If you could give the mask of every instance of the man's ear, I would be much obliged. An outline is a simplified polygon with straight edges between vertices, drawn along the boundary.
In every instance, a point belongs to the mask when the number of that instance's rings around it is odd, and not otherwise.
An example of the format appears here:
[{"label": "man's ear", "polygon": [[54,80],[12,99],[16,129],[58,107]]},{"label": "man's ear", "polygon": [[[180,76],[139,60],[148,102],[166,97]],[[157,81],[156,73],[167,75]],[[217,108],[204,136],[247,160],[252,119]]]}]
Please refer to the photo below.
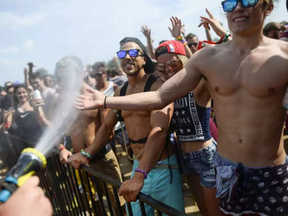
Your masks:
[{"label": "man's ear", "polygon": [[272,3],[268,3],[266,7],[265,8],[265,16],[269,16],[271,12],[272,12],[274,8],[274,4]]},{"label": "man's ear", "polygon": [[142,64],[145,65],[146,65],[146,58],[147,57],[143,56],[144,63]]}]

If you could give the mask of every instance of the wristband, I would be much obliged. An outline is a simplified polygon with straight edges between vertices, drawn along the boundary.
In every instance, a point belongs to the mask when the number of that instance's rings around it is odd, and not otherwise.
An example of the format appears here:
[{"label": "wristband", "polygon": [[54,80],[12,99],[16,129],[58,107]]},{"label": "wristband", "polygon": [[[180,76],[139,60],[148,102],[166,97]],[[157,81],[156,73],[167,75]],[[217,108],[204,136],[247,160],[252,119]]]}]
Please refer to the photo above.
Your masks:
[{"label": "wristband", "polygon": [[220,44],[228,41],[228,39],[231,35],[231,32],[227,31],[220,39],[217,43],[218,44]]},{"label": "wristband", "polygon": [[81,148],[81,153],[88,161],[88,162],[92,159],[91,154],[90,154],[86,152],[82,149]]},{"label": "wristband", "polygon": [[133,171],[138,172],[139,172],[143,174],[144,175],[144,179],[148,178],[147,177],[147,173],[144,171],[140,169],[136,169]]},{"label": "wristband", "polygon": [[185,40],[186,39],[181,36],[177,37],[176,40],[180,42],[185,46],[187,45],[187,41]]},{"label": "wristband", "polygon": [[63,147],[60,147],[59,152],[60,152],[65,149],[67,148]]},{"label": "wristband", "polygon": [[104,101],[104,109],[106,109],[106,102],[107,96],[105,96]]}]

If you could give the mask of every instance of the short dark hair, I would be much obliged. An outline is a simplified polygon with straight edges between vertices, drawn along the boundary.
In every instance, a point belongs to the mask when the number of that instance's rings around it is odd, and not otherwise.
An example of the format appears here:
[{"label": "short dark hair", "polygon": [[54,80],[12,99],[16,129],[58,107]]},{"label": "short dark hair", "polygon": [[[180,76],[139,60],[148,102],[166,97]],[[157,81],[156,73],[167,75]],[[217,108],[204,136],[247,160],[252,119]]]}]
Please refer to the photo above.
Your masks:
[{"label": "short dark hair", "polygon": [[195,37],[198,39],[197,35],[196,35],[192,33],[188,33],[190,34],[186,35],[185,39],[187,40],[192,39]]},{"label": "short dark hair", "polygon": [[112,77],[114,77],[118,75],[121,75],[122,74],[119,68],[117,67],[113,67],[107,70],[107,74],[108,74]]},{"label": "short dark hair", "polygon": [[280,24],[276,22],[269,22],[271,23],[266,24],[264,28],[263,29],[263,33],[265,36],[269,36],[268,35],[271,30],[274,30],[278,27],[276,26]]},{"label": "short dark hair", "polygon": [[95,62],[92,66],[92,70],[99,70],[101,68],[105,68],[106,67],[104,62]]},{"label": "short dark hair", "polygon": [[41,71],[37,71],[33,73],[30,77],[30,79],[35,79],[39,78],[40,79],[44,79],[44,78],[46,74],[45,74]]}]

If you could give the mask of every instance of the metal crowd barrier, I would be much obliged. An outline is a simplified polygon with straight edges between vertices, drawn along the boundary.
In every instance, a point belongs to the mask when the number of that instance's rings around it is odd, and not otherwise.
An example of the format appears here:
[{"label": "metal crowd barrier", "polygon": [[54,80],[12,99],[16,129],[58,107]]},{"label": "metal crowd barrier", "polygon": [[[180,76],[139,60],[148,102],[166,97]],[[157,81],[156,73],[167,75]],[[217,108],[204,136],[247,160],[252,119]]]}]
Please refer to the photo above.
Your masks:
[{"label": "metal crowd barrier", "polygon": [[[96,216],[124,216],[120,204],[117,194],[121,183],[104,174],[98,172],[89,167],[83,165],[81,170],[76,170],[67,165],[62,165],[59,161],[58,155],[52,155],[47,158],[47,167],[39,172],[40,183],[46,195],[50,200],[54,209],[54,215],[65,216],[81,216],[85,215]],[[4,178],[6,173],[17,161],[22,149],[26,147],[24,142],[17,138],[4,134],[0,134],[0,178]],[[156,200],[149,196],[139,192],[138,198],[142,216],[146,216],[144,204],[152,206],[155,210],[158,216],[165,214],[171,216],[182,216],[186,215]],[[108,193],[107,184],[113,185],[113,190],[116,200],[117,208],[113,208]],[[130,216],[134,216],[133,215],[130,203],[127,203],[127,210]]]}]

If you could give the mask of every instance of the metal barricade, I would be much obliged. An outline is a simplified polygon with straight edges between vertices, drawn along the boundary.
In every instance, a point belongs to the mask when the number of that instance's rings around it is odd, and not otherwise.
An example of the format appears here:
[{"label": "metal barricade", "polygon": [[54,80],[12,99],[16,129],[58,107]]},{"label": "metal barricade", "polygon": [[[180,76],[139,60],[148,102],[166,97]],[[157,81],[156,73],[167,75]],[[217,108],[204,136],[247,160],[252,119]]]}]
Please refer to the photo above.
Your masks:
[{"label": "metal barricade", "polygon": [[[70,166],[61,164],[58,155],[52,155],[47,158],[47,167],[39,172],[38,175],[40,179],[40,185],[51,202],[54,209],[54,215],[61,216],[82,216],[86,215],[97,216],[124,216],[123,207],[120,206],[120,202],[117,194],[121,183],[114,179],[89,167],[82,165],[81,170],[76,170]],[[14,137],[4,134],[0,134],[0,162],[0,177],[5,178],[5,171],[8,171],[16,163],[21,152],[26,146],[24,142]],[[139,192],[138,198],[141,211],[141,215],[146,216],[144,204],[152,206],[155,210],[158,216],[165,214],[171,216],[184,216],[185,214],[174,209],[156,200],[149,196]],[[112,202],[108,194],[107,184],[112,185],[115,199],[117,199],[112,201],[116,203],[116,208],[112,206]],[[128,212],[130,216],[133,216],[131,205],[130,203],[126,203]]]}]

